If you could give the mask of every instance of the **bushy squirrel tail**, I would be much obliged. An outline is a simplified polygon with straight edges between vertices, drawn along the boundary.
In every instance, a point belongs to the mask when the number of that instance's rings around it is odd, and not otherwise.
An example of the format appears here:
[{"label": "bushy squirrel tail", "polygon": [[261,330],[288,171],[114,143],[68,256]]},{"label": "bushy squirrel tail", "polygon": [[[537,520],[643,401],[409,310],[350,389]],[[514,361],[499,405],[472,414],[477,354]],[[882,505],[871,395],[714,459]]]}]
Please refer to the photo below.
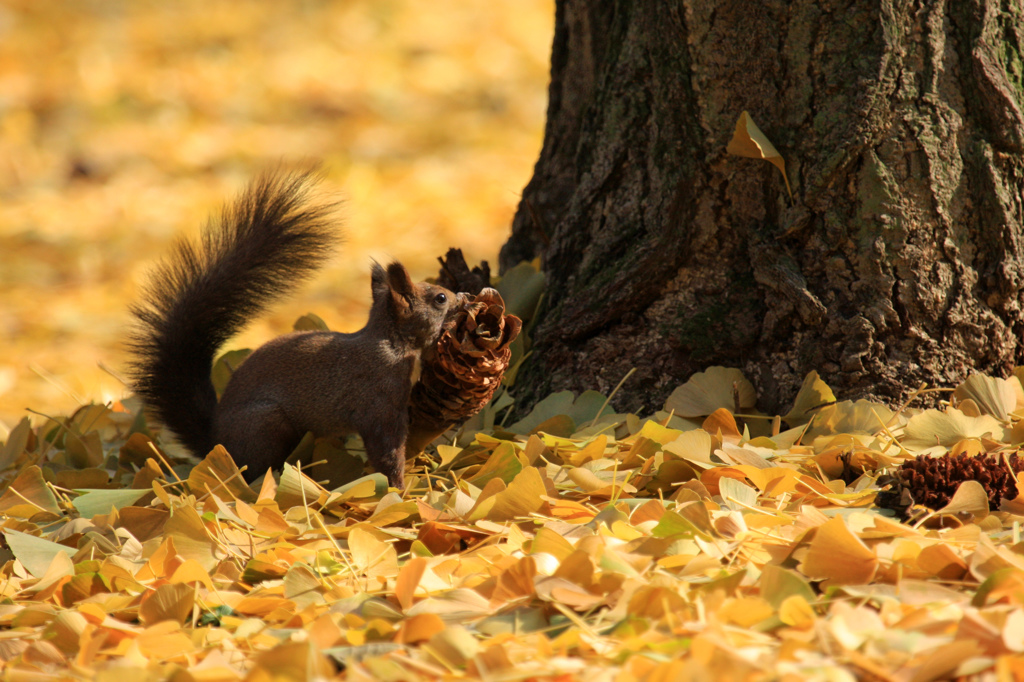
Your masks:
[{"label": "bushy squirrel tail", "polygon": [[137,322],[127,344],[133,356],[129,370],[134,390],[142,397],[151,411],[197,456],[205,455],[215,444],[213,422],[217,399],[210,375],[213,361],[219,348],[253,318],[314,273],[329,258],[340,237],[337,225],[331,218],[335,205],[314,200],[314,189],[321,176],[315,168],[299,172],[270,172],[257,178],[234,203],[225,207],[219,221],[213,220],[204,229],[199,243],[181,239],[171,254],[156,267],[144,289],[142,299],[130,309]]}]

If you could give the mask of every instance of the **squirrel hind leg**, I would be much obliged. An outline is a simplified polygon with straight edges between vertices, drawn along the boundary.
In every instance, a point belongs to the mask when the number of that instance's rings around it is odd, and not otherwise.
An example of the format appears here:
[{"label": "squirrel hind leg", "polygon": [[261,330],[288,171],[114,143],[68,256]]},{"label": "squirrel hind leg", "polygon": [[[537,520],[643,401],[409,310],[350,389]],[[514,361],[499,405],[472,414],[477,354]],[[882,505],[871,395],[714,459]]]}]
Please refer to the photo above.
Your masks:
[{"label": "squirrel hind leg", "polygon": [[360,434],[363,439],[368,459],[371,465],[388,479],[389,486],[400,490],[404,490],[405,444],[407,429],[396,428],[388,430],[382,428],[369,430]]},{"label": "squirrel hind leg", "polygon": [[283,409],[278,404],[251,405],[217,417],[217,434],[218,440],[239,465],[246,465],[245,480],[250,483],[260,477],[269,469],[279,470],[301,440],[303,434],[294,427]]}]

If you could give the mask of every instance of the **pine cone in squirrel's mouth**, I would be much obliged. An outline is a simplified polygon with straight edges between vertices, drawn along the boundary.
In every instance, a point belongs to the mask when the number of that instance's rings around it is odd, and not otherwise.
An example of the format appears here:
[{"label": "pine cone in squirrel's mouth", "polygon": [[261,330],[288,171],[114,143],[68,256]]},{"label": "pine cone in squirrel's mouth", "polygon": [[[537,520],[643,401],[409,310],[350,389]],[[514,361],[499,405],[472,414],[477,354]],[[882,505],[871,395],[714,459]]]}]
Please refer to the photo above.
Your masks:
[{"label": "pine cone in squirrel's mouth", "polygon": [[1017,497],[1015,474],[1024,471],[1024,460],[1014,453],[1010,457],[960,454],[953,456],[930,457],[922,456],[906,461],[892,474],[890,490],[879,494],[877,499],[879,506],[892,509],[905,518],[911,505],[921,505],[933,510],[940,509],[948,504],[961,483],[967,480],[975,480],[983,486],[988,494],[990,511],[999,510],[1002,499],[1013,499]]},{"label": "pine cone in squirrel's mouth", "polygon": [[479,412],[488,402],[498,387],[511,357],[510,345],[520,332],[523,323],[517,316],[505,313],[504,300],[495,289],[486,288],[466,303],[461,311],[448,321],[435,347],[424,354],[420,380],[413,388],[410,406],[410,431],[406,446],[406,457],[419,452],[429,443],[453,425],[460,423]]}]

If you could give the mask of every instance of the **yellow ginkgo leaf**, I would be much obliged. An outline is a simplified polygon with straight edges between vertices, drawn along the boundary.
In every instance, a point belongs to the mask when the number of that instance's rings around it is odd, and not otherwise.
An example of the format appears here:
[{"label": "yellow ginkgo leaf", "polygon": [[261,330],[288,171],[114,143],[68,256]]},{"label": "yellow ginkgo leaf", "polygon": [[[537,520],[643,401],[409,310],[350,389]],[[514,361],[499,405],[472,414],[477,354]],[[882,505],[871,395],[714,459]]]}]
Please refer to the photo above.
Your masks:
[{"label": "yellow ginkgo leaf", "polygon": [[414,604],[414,594],[427,568],[427,561],[421,557],[414,557],[402,566],[398,574],[395,587],[395,595],[401,607],[407,610]]},{"label": "yellow ginkgo leaf", "polygon": [[195,587],[187,584],[167,584],[159,586],[154,592],[147,594],[140,606],[138,614],[140,620],[145,624],[149,625],[168,620],[181,623],[191,616],[195,601]]},{"label": "yellow ginkgo leaf", "polygon": [[704,371],[693,374],[685,384],[676,388],[666,401],[664,409],[677,415],[688,418],[706,417],[722,407],[734,412],[753,407],[757,398],[756,390],[739,369],[711,366]]},{"label": "yellow ginkgo leaf", "polygon": [[[1016,377],[1012,377],[1015,382],[979,374],[973,374],[956,388],[953,394],[954,398],[962,403],[972,400],[981,414],[989,415],[1003,422],[1009,421],[1009,414],[1016,409],[1017,402]],[[967,409],[959,408],[966,413]]]},{"label": "yellow ginkgo leaf", "polygon": [[815,614],[813,609],[809,604],[806,599],[799,595],[793,595],[786,598],[779,607],[778,612],[779,619],[784,623],[793,627],[802,628],[808,628],[813,625],[815,618]]},{"label": "yellow ginkgo leaf", "polygon": [[1005,432],[999,421],[990,416],[969,417],[956,408],[948,408],[944,411],[929,409],[913,416],[907,423],[901,443],[906,448],[912,452],[918,452],[936,446],[951,447],[965,439],[986,437],[1001,438]]},{"label": "yellow ginkgo leaf", "polygon": [[733,136],[727,147],[727,152],[732,155],[765,160],[774,165],[781,171],[791,200],[793,196],[785,169],[785,163],[780,154],[753,121],[747,111],[742,111]]},{"label": "yellow ginkgo leaf", "polygon": [[985,488],[980,482],[973,480],[962,481],[950,501],[946,506],[938,510],[938,514],[949,514],[968,513],[980,518],[987,516],[989,509],[989,503],[988,494]]},{"label": "yellow ginkgo leaf", "polygon": [[836,516],[818,527],[801,568],[804,574],[813,579],[827,579],[838,585],[853,585],[869,583],[875,575],[878,565],[877,555],[849,530],[842,517]]},{"label": "yellow ginkgo leaf", "polygon": [[812,370],[806,377],[795,399],[793,407],[783,418],[790,426],[796,426],[806,424],[811,418],[813,410],[835,402],[836,398],[830,388],[819,376],[817,372]]},{"label": "yellow ginkgo leaf", "polygon": [[446,625],[439,615],[431,613],[424,613],[410,617],[402,622],[395,636],[395,642],[402,644],[408,644],[426,641],[445,630]]}]

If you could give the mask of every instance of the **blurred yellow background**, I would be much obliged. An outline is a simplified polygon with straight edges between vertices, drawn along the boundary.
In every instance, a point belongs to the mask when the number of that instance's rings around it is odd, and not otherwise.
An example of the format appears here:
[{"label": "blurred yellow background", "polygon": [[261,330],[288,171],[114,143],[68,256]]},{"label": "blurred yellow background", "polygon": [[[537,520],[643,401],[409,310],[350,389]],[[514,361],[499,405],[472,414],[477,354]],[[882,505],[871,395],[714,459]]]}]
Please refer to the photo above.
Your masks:
[{"label": "blurred yellow background", "polygon": [[437,258],[450,246],[462,247],[469,261],[495,260],[542,143],[554,0],[315,0],[277,3],[264,0],[89,0],[6,0],[0,4],[0,439],[30,408],[51,415],[67,414],[82,401],[112,401],[127,394],[122,384],[98,366],[124,371],[123,331],[130,322],[126,311],[149,267],[177,234],[195,234],[204,220],[261,169],[281,162],[322,159],[328,175],[327,188],[343,198],[347,240],[338,260],[300,294],[251,326],[231,347],[252,346],[287,330],[303,312],[317,312],[333,329],[352,331],[364,324],[369,300],[369,259],[402,259],[417,279],[437,275]]}]

